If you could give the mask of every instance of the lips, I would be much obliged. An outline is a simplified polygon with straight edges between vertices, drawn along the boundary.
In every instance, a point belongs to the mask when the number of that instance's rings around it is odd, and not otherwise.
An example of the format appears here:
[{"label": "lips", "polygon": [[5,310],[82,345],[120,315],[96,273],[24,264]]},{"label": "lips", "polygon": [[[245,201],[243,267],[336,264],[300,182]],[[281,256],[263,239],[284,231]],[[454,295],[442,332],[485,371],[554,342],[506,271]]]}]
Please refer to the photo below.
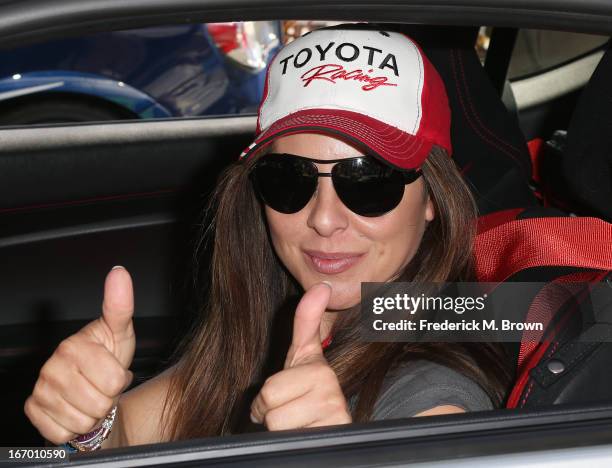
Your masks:
[{"label": "lips", "polygon": [[323,252],[319,251],[305,250],[304,253],[308,261],[318,273],[333,275],[341,273],[349,269],[359,262],[364,255],[363,253],[331,252]]}]

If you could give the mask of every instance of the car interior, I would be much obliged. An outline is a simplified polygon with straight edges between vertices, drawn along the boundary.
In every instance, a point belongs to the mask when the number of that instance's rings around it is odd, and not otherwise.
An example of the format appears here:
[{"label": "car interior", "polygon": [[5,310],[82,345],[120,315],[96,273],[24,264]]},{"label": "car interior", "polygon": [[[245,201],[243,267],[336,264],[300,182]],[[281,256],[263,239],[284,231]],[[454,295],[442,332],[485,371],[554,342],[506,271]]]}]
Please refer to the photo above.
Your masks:
[{"label": "car interior", "polygon": [[[200,242],[207,221],[201,213],[219,173],[252,141],[256,116],[139,120],[5,127],[0,129],[0,378],[5,420],[1,446],[45,446],[45,442],[24,415],[23,403],[32,390],[40,368],[59,342],[99,315],[104,275],[115,264],[125,265],[134,279],[137,349],[132,368],[135,386],[160,372],[195,317],[206,292],[210,248]],[[445,1],[438,16],[431,9],[393,8],[374,15],[365,3],[357,8],[352,19],[378,21],[382,28],[401,31],[419,42],[445,82],[451,106],[454,157],[476,198],[480,215],[476,250],[479,281],[534,281],[557,284],[575,281],[612,287],[612,52],[609,43],[511,83],[507,70],[522,29],[574,30],[576,23],[542,9],[538,15],[506,9],[510,19],[494,21],[491,13],[472,14],[459,8],[454,16]],[[468,444],[479,445],[474,453],[489,455],[550,447],[603,444],[612,440],[611,344],[608,325],[589,327],[583,314],[574,313],[581,298],[551,297],[544,286],[525,311],[526,321],[545,316],[548,325],[538,342],[506,343],[515,378],[504,408],[486,413],[434,417],[424,421],[403,421],[273,435],[251,434],[213,440],[174,443],[81,456],[82,462],[122,460],[135,452],[143,464],[169,464],[190,460],[213,463],[222,449],[224,463],[265,464],[264,451],[279,463],[357,464],[370,448],[377,451],[380,463],[437,460],[465,456]],[[122,6],[106,14],[119,14],[116,23],[107,23],[59,1],[68,20],[55,19],[47,29],[48,10],[27,20],[24,5],[0,1],[0,49],[64,34],[80,34],[86,26],[117,29],[160,23],[143,12],[130,19]],[[523,83],[596,54],[601,59],[587,82],[521,108],[519,92]],[[178,8],[163,21],[294,17],[288,7],[269,1],[260,14],[229,1],[227,6],[200,12]],[[338,8],[307,3],[293,13],[297,16],[349,20]],[[609,37],[611,26],[594,13],[577,30]],[[482,24],[493,25],[484,65],[475,48]],[[551,361],[567,363],[560,373],[551,371]],[[321,452],[308,453],[309,439]],[[514,431],[509,441],[502,431]],[[178,452],[195,458],[175,458]]]}]

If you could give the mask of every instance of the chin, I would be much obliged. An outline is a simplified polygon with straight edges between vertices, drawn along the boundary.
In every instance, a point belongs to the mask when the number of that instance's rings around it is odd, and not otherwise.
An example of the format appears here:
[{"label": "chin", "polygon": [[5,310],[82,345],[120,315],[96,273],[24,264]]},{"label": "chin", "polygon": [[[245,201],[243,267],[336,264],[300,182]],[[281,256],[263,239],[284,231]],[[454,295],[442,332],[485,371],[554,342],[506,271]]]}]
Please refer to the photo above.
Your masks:
[{"label": "chin", "polygon": [[347,278],[343,279],[337,276],[331,275],[328,276],[320,275],[313,276],[309,275],[304,277],[298,281],[306,291],[316,284],[325,281],[331,283],[332,289],[332,294],[327,309],[330,310],[345,310],[358,304],[361,298],[361,281]]},{"label": "chin", "polygon": [[352,284],[346,288],[336,286],[332,280],[332,295],[328,307],[329,310],[337,310],[339,311],[348,309],[355,306],[359,303],[361,294],[361,286],[359,282],[356,287]]}]

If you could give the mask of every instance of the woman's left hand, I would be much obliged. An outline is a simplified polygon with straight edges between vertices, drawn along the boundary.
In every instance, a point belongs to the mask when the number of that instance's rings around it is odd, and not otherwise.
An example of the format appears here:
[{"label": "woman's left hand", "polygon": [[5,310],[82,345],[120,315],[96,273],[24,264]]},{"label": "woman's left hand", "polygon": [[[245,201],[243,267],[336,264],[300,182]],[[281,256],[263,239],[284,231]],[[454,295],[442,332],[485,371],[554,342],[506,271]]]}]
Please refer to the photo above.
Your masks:
[{"label": "woman's left hand", "polygon": [[294,320],[292,342],[286,358],[283,370],[267,379],[251,406],[251,418],[255,423],[264,423],[268,430],[276,430],[344,424],[352,422],[346,399],[341,389],[337,376],[324,357],[320,336],[321,321],[331,295],[331,287],[323,282],[313,286],[305,293],[297,307]]}]

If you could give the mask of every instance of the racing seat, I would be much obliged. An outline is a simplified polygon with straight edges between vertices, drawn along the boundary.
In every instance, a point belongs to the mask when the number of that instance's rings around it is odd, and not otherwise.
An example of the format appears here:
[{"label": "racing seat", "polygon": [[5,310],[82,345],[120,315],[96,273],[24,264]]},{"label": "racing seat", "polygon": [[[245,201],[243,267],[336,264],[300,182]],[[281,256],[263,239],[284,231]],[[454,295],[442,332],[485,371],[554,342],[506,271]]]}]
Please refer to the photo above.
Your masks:
[{"label": "racing seat", "polygon": [[605,54],[579,98],[567,131],[557,131],[547,143],[542,155],[540,171],[542,175],[543,190],[545,198],[569,211],[583,215],[596,216],[612,222],[612,134],[610,130],[612,123],[612,88],[609,84],[612,77],[612,45],[609,41]]},{"label": "racing seat", "polygon": [[596,215],[612,222],[612,133],[610,129],[612,122],[612,89],[610,85],[612,78],[612,50],[609,43],[608,48],[592,77],[582,94],[572,117],[568,130],[568,138],[563,167],[571,194],[578,202],[587,207]]},{"label": "racing seat", "polygon": [[471,188],[481,215],[512,208],[522,208],[537,205],[537,200],[530,187],[532,175],[529,151],[515,114],[509,113],[482,66],[474,47],[479,28],[465,27],[445,27],[413,25],[402,25],[398,30],[418,41],[444,81],[452,114],[451,135],[453,146],[453,157]]}]

